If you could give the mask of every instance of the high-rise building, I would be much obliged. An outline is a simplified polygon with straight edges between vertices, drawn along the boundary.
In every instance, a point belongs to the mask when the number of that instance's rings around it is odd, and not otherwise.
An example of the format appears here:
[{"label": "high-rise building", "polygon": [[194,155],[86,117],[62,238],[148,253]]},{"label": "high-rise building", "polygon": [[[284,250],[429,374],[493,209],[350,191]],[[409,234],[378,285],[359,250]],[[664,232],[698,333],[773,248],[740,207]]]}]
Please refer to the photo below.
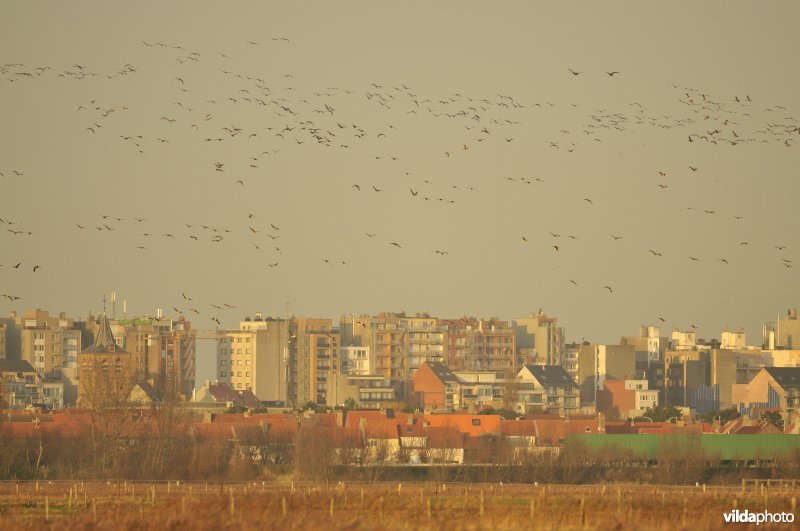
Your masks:
[{"label": "high-rise building", "polygon": [[565,338],[565,329],[557,325],[557,319],[548,317],[540,308],[538,314],[530,314],[526,317],[514,319],[512,323],[516,338],[516,347],[521,358],[528,359],[519,359],[517,365],[519,366],[538,361],[546,365],[561,365]]},{"label": "high-rise building", "polygon": [[195,383],[195,338],[190,322],[181,317],[177,320],[160,316],[156,318],[146,317],[114,320],[110,321],[110,327],[115,335],[117,344],[131,354],[136,372],[137,381],[149,384],[161,397],[175,393],[184,399],[191,398]]},{"label": "high-rise building", "polygon": [[0,323],[0,359],[6,359],[6,327],[5,323]]},{"label": "high-rise building", "polygon": [[441,362],[445,360],[445,344],[446,328],[441,324],[440,320],[425,313],[408,316],[404,313],[381,312],[375,316],[343,316],[340,320],[340,330],[343,346],[368,347],[372,374],[381,376],[394,382],[408,381],[415,371],[426,361]]},{"label": "high-rise building", "polygon": [[290,373],[289,400],[292,405],[301,406],[309,402],[333,406],[338,405],[329,401],[334,399],[334,389],[336,385],[336,378],[341,369],[339,358],[339,332],[332,328],[332,321],[328,319],[297,318],[292,320],[292,328],[296,336],[290,354]]},{"label": "high-rise building", "polygon": [[72,319],[61,313],[56,317],[51,317],[48,311],[37,310],[25,312],[23,317],[16,319],[20,332],[21,359],[28,362],[38,373],[45,382],[59,382],[64,384],[64,399],[67,404],[74,404],[77,398],[78,362],[78,354],[81,350],[81,330]]},{"label": "high-rise building", "polygon": [[265,318],[258,311],[254,319],[246,318],[240,323],[239,330],[231,330],[223,331],[217,347],[217,380],[236,390],[250,389],[261,401],[288,403],[290,399],[290,352],[294,347],[296,335],[287,319]]},{"label": "high-rise building", "polygon": [[446,329],[446,349],[445,362],[451,370],[484,371],[512,374],[516,371],[516,335],[507,321],[501,321],[493,317],[488,320],[471,318],[443,319],[439,321]]},{"label": "high-rise building", "polygon": [[624,345],[582,344],[579,349],[578,374],[577,383],[580,389],[581,404],[592,404],[596,402],[596,393],[604,388],[604,380],[609,379],[613,380],[620,379],[632,379],[636,373],[636,351],[632,345]]}]

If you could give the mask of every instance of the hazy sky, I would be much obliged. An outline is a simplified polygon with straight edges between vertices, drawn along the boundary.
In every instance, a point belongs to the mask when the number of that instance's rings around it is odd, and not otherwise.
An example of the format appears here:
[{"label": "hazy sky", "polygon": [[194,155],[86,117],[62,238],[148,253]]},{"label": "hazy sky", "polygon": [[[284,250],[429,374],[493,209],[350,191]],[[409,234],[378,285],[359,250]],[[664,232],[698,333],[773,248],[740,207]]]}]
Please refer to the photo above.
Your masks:
[{"label": "hazy sky", "polygon": [[662,332],[696,323],[700,337],[718,337],[723,327],[746,327],[751,343],[759,343],[761,325],[800,303],[798,217],[800,142],[800,63],[796,60],[798,2],[565,3],[561,2],[194,2],[126,2],[2,2],[0,10],[0,290],[21,300],[0,299],[0,312],[40,308],[81,317],[102,309],[102,293],[115,290],[133,315],[179,307],[198,328],[230,327],[255,312],[316,316],[400,311],[513,319],[542,308],[566,327],[568,339],[614,342],[663,316]]}]

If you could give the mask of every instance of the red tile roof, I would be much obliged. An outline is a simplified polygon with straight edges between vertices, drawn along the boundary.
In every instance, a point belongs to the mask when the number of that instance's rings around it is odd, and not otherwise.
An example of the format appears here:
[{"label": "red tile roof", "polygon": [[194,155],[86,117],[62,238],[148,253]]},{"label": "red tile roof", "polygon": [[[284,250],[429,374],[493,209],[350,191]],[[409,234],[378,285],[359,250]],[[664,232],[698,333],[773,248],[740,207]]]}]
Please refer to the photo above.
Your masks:
[{"label": "red tile roof", "polygon": [[347,411],[345,419],[345,426],[358,428],[360,425],[360,419],[364,418],[369,423],[375,421],[384,421],[388,420],[385,414],[378,411]]},{"label": "red tile roof", "polygon": [[453,427],[459,430],[459,432],[472,436],[479,436],[487,434],[499,434],[501,417],[498,415],[474,415],[452,414],[433,414],[424,416],[426,420],[432,427]]},{"label": "red tile roof", "polygon": [[502,436],[530,437],[536,435],[536,422],[532,420],[500,420],[500,428]]}]

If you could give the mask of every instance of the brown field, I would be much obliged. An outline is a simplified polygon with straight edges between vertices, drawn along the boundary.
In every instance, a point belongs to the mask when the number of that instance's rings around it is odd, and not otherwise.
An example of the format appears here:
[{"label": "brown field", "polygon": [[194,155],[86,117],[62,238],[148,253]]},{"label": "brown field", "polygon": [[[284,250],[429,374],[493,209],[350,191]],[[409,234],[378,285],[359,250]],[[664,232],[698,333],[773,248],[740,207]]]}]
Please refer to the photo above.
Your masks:
[{"label": "brown field", "polygon": [[[255,482],[219,483],[189,482],[6,482],[0,483],[0,529],[410,529],[715,529],[723,526],[722,513],[736,507],[753,511],[795,511],[799,487],[774,482],[768,487],[748,484],[745,491],[740,487],[690,487],[627,485],[600,486],[396,483],[323,483],[283,484]],[[735,524],[736,528],[747,529],[746,524]],[[789,523],[774,527],[792,528]],[[762,524],[758,529],[771,528]]]}]

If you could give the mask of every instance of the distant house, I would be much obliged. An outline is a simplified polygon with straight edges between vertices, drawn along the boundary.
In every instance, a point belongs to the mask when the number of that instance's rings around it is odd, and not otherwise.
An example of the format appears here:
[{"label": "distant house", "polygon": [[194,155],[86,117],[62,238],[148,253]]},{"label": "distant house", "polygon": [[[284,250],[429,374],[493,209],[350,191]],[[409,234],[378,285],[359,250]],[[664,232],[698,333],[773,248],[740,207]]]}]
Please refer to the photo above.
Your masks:
[{"label": "distant house", "polygon": [[232,407],[237,406],[252,409],[262,407],[262,404],[250,389],[238,391],[233,389],[226,384],[215,381],[206,380],[204,384],[196,389],[192,402],[207,404],[215,404],[221,407]]},{"label": "distant house", "polygon": [[764,420],[754,421],[747,417],[742,416],[728,422],[720,429],[720,433],[727,434],[747,435],[762,434],[780,434],[784,431],[768,421]]},{"label": "distant house", "polygon": [[154,405],[158,400],[156,392],[151,385],[144,382],[134,384],[129,397],[129,403],[134,406],[144,407]]},{"label": "distant house", "polygon": [[11,409],[17,409],[29,407],[43,407],[51,410],[63,408],[63,383],[45,382],[40,375],[28,361],[22,360],[0,359],[0,403]]},{"label": "distant house", "polygon": [[794,367],[764,367],[756,374],[748,384],[732,384],[732,402],[743,416],[757,417],[760,410],[767,409],[775,409],[785,413],[797,413],[800,409],[800,368]]},{"label": "distant house", "polygon": [[632,418],[643,415],[647,409],[656,407],[658,403],[659,391],[647,389],[649,384],[647,380],[616,380],[606,379],[603,383],[603,389],[597,391],[597,410],[612,418]]},{"label": "distant house", "polygon": [[440,362],[423,362],[411,378],[411,392],[412,402],[427,410],[448,409],[456,409],[460,407],[460,382],[454,373],[444,364]]},{"label": "distant house", "polygon": [[516,401],[512,402],[514,408],[518,413],[525,414],[530,411],[540,411],[554,413],[564,417],[577,412],[579,405],[579,395],[578,388],[574,381],[563,367],[554,365],[526,365],[517,373],[515,385]]}]

